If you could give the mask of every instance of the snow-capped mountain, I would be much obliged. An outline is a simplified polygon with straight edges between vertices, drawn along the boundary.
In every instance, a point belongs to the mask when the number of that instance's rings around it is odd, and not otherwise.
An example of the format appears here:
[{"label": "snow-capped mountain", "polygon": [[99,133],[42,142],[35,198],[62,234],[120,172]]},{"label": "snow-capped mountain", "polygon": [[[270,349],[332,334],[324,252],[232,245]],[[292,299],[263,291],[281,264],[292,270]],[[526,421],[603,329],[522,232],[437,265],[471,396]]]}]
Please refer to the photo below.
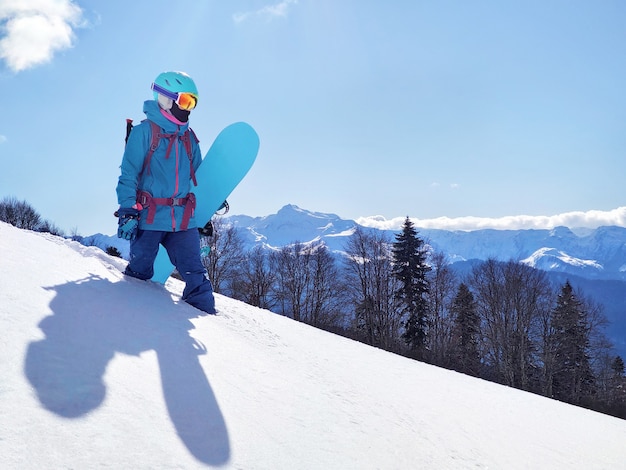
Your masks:
[{"label": "snow-capped mountain", "polygon": [[521,262],[541,270],[550,271],[561,271],[565,272],[572,269],[577,269],[589,273],[592,278],[603,271],[603,266],[594,260],[586,260],[573,257],[562,251],[554,248],[543,247],[536,251],[530,257],[521,260]]},{"label": "snow-capped mountain", "polygon": [[308,243],[316,241],[322,241],[334,251],[342,251],[342,245],[350,235],[352,235],[357,223],[351,220],[341,219],[338,215],[307,211],[294,205],[286,205],[275,214],[263,217],[254,218],[243,215],[235,215],[227,218],[228,222],[233,223],[241,232],[248,246],[259,243],[276,248],[284,246],[295,242]]},{"label": "snow-capped mountain", "polygon": [[[420,236],[435,250],[445,253],[452,262],[493,258],[505,261],[518,260],[543,270],[561,272],[590,279],[613,279],[626,280],[626,227],[602,227],[591,230],[577,230],[578,236],[571,228],[559,227],[549,230],[498,230],[490,229],[471,231],[454,231],[417,228]],[[248,247],[260,242],[271,247],[280,247],[297,241],[303,243],[318,241],[325,243],[332,251],[342,252],[347,240],[357,225],[355,221],[343,219],[334,214],[311,212],[292,205],[286,205],[273,215],[253,218],[245,215],[235,215],[228,218],[240,231]],[[395,232],[389,230],[389,236],[392,241]],[[364,230],[377,230],[372,227]]]},{"label": "snow-capped mountain", "polygon": [[[503,230],[487,229],[471,231],[455,231],[432,229],[423,229],[417,226],[420,235],[433,250],[444,252],[452,263],[461,261],[494,259],[506,261],[513,259],[543,270],[564,273],[588,279],[626,280],[626,228],[613,226],[588,229],[557,227],[551,230],[530,229],[526,230]],[[260,244],[270,247],[277,248],[296,242],[306,243],[323,242],[334,252],[343,253],[347,241],[357,226],[357,222],[332,214],[308,211],[293,205],[286,205],[275,214],[262,217],[239,215],[225,216],[225,222],[234,224],[239,231],[247,248]],[[88,246],[97,246],[104,249],[110,246],[116,247],[126,259],[128,255],[128,242],[113,236],[97,234],[82,238],[81,243]],[[391,241],[396,232],[389,230],[388,234]],[[374,231],[379,229],[363,227],[364,230]]]}]

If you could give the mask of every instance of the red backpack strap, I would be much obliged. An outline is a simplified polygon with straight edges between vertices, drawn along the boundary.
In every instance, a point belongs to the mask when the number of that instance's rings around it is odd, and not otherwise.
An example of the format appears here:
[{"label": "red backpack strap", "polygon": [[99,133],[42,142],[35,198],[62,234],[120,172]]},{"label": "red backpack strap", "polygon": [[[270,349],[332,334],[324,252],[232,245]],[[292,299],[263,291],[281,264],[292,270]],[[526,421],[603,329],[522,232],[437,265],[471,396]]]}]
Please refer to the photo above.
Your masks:
[{"label": "red backpack strap", "polygon": [[196,145],[200,142],[196,135],[194,131],[189,127],[184,133],[182,137],[183,142],[190,162],[190,173],[194,186],[197,186],[197,182],[193,165],[193,153],[191,139],[191,135],[195,141]]},{"label": "red backpack strap", "polygon": [[199,142],[199,140],[196,135],[192,128],[188,128],[188,132],[192,135],[197,145]]},{"label": "red backpack strap", "polygon": [[152,156],[154,152],[157,148],[159,144],[161,136],[160,131],[160,127],[154,122],[149,120],[151,128],[151,141],[150,146],[145,156],[143,166],[139,176],[141,176],[147,170],[149,171],[150,163]]}]

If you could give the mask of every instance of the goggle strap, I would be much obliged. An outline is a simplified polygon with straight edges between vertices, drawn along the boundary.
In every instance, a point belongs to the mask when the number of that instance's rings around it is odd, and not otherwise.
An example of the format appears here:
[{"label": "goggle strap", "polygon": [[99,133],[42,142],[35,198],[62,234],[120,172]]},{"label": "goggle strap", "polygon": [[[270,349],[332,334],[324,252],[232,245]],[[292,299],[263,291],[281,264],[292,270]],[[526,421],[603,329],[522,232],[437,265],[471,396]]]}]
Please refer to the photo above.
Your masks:
[{"label": "goggle strap", "polygon": [[174,93],[160,86],[155,83],[153,83],[151,88],[156,92],[165,96],[170,99],[176,101],[178,97],[178,93]]}]

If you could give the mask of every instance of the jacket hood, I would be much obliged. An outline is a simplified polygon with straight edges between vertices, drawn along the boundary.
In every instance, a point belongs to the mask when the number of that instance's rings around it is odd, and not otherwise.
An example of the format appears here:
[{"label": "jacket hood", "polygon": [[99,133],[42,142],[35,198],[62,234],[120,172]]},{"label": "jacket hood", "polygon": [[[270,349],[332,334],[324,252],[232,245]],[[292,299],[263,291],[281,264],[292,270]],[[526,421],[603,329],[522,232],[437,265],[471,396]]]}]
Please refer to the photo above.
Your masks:
[{"label": "jacket hood", "polygon": [[178,132],[181,136],[188,127],[188,122],[182,125],[178,125],[168,119],[162,114],[161,109],[155,100],[148,100],[144,102],[143,111],[148,119],[161,127],[165,132],[170,133]]}]

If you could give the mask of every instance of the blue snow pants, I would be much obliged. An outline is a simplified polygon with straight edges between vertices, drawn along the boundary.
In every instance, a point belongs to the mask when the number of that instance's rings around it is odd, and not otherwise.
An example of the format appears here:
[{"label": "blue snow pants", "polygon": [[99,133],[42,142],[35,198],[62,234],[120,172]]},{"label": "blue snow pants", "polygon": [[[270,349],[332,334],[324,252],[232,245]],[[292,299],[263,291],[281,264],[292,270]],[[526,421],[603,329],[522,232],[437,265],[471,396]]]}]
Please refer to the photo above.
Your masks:
[{"label": "blue snow pants", "polygon": [[167,251],[170,260],[186,283],[182,298],[186,302],[195,307],[210,314],[216,314],[212,284],[206,275],[206,271],[201,261],[199,232],[195,228],[189,230],[174,232],[139,230],[135,239],[130,242],[130,261],[124,273],[129,276],[148,281],[153,275],[153,264],[161,243]]}]

